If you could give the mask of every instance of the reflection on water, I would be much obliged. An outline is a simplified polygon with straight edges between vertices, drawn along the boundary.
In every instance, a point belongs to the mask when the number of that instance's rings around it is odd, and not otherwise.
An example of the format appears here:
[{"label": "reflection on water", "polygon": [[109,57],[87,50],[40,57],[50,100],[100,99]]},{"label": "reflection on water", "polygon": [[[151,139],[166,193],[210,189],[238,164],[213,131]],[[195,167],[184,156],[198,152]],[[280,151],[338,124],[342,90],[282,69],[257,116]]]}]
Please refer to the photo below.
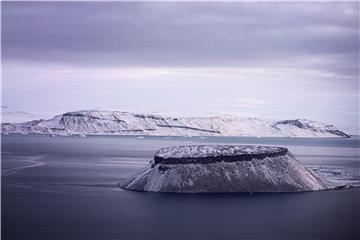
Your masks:
[{"label": "reflection on water", "polygon": [[42,165],[46,164],[44,162],[40,161],[43,157],[44,156],[30,156],[26,157],[22,156],[10,156],[8,157],[4,155],[3,159],[7,160],[3,162],[1,170],[1,174],[4,176],[9,176],[7,175],[15,174],[24,169],[42,166]]},{"label": "reflection on water", "polygon": [[287,146],[301,162],[313,168],[330,167],[359,170],[359,139],[317,139],[209,137],[205,138],[161,137],[92,137],[82,138],[60,137],[53,138],[37,136],[3,136],[2,142],[2,239],[103,239],[140,238],[247,238],[286,239],[293,238],[306,239],[311,238],[356,239],[360,236],[357,224],[360,220],[359,189],[352,189],[311,193],[283,194],[162,194],[125,191],[117,187],[117,183],[140,169],[152,159],[154,151],[161,147],[173,145],[200,144],[255,144]]}]

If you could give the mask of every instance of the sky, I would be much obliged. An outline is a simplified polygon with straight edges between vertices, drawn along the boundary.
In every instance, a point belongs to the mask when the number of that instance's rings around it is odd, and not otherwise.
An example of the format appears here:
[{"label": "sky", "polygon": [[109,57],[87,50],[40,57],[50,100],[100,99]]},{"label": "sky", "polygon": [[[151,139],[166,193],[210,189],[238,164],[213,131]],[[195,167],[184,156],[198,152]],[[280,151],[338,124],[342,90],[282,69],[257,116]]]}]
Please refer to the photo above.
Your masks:
[{"label": "sky", "polygon": [[14,109],[39,114],[56,114],[68,111],[88,109],[104,109],[137,112],[194,115],[198,116],[228,114],[273,119],[293,119],[301,117],[333,124],[344,129],[358,130],[359,114],[359,3],[313,2],[302,3],[268,2],[255,3],[233,2],[172,3],[162,2],[2,2],[2,42],[2,104]]}]

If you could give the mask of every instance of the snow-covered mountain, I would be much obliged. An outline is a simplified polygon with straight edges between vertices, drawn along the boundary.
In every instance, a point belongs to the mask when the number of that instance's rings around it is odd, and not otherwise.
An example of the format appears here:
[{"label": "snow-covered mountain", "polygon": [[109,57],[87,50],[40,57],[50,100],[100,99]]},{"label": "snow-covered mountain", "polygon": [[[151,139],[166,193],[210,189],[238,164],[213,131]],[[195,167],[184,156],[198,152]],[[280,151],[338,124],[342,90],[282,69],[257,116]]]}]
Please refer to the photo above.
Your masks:
[{"label": "snow-covered mountain", "polygon": [[275,122],[272,126],[280,130],[286,135],[298,137],[301,137],[305,135],[308,136],[312,136],[312,134],[315,138],[318,134],[327,134],[345,137],[349,137],[350,136],[346,134],[335,127],[335,126],[305,119],[297,119],[293,120],[286,120]]},{"label": "snow-covered mountain", "polygon": [[6,106],[2,106],[1,111],[1,122],[4,123],[17,123],[29,121],[34,120],[38,118],[38,116],[34,115],[34,114],[22,111],[19,111],[10,109]]},{"label": "snow-covered mountain", "polygon": [[229,145],[189,145],[187,146],[174,146],[161,149],[155,153],[154,160],[141,171],[119,184],[120,187],[131,190],[140,191],[191,193],[208,192],[289,192],[314,191],[344,187],[344,185],[338,185],[325,179],[303,166],[294,157],[286,148],[263,146]]},{"label": "snow-covered mountain", "polygon": [[331,125],[327,125],[323,123],[301,119],[272,122],[265,121],[257,118],[249,118],[232,116],[210,117],[167,117],[159,115],[143,114],[115,111],[100,111],[93,110],[89,111],[83,111],[69,112],[59,115],[47,120],[36,120],[23,123],[6,123],[2,124],[2,133],[7,134],[29,134],[72,135],[141,135],[164,136],[254,136],[263,137],[267,136],[276,137],[348,137],[348,135]]}]

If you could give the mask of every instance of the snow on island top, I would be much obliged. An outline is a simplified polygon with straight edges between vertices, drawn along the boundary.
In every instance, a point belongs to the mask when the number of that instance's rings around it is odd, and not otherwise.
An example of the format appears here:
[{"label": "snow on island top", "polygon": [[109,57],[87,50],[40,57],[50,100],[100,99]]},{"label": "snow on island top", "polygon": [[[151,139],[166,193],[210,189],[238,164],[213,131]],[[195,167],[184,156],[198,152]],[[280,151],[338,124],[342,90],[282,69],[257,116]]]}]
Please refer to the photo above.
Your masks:
[{"label": "snow on island top", "polygon": [[155,164],[159,163],[162,164],[192,164],[196,163],[201,164],[205,164],[224,161],[225,162],[250,161],[254,159],[263,159],[267,157],[285,156],[288,152],[287,148],[267,146],[243,145],[189,145],[187,146],[178,146],[162,148],[155,153],[154,160]]}]

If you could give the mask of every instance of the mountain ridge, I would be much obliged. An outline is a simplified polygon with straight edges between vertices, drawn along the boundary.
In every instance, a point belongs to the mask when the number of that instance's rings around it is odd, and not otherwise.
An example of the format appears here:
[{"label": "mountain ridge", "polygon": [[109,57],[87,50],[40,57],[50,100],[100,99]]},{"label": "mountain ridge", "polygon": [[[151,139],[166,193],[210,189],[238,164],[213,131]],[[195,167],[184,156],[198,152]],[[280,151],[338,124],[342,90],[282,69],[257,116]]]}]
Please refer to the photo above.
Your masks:
[{"label": "mountain ridge", "polygon": [[174,117],[151,114],[132,113],[128,112],[116,111],[84,110],[80,111],[67,112],[46,120],[42,119],[30,121],[22,123],[2,123],[2,134],[43,134],[68,136],[77,135],[139,135],[162,136],[245,136],[268,137],[348,137],[350,136],[332,125],[310,120],[304,119],[284,120],[271,122],[262,120],[258,118],[230,116],[196,117]]}]

